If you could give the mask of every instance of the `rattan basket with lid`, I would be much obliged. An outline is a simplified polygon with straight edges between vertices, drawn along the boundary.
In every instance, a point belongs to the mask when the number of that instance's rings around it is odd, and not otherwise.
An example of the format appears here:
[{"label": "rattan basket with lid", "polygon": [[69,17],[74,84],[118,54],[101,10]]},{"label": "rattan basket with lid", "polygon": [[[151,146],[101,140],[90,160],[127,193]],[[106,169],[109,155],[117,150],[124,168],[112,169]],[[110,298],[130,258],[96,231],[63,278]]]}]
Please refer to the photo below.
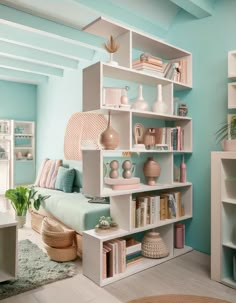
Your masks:
[{"label": "rattan basket with lid", "polygon": [[148,232],[144,237],[142,241],[142,254],[144,257],[153,258],[160,258],[167,257],[169,254],[168,250],[164,242],[159,233],[155,232]]}]

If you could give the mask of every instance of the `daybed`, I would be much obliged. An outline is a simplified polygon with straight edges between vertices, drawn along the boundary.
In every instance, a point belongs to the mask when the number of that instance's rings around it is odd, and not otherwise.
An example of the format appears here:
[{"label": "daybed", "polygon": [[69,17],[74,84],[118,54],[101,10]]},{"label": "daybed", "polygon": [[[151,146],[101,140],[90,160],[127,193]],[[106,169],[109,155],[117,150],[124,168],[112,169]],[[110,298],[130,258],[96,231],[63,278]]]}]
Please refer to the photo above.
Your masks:
[{"label": "daybed", "polygon": [[43,195],[51,195],[43,204],[38,211],[32,210],[31,219],[32,228],[38,232],[40,232],[41,224],[44,217],[48,216],[58,220],[66,226],[76,231],[77,246],[79,255],[81,256],[82,250],[82,231],[94,228],[101,216],[109,216],[110,210],[110,206],[107,204],[96,204],[88,202],[89,198],[85,197],[81,192],[82,182],[82,156],[81,147],[84,141],[85,143],[92,142],[99,149],[99,135],[106,129],[107,121],[103,115],[91,113],[79,113],[79,112],[72,115],[68,122],[65,134],[64,145],[64,156],[66,160],[63,160],[63,166],[75,169],[75,175],[73,187],[77,192],[68,193],[58,190],[40,187],[36,187],[36,190]]},{"label": "daybed", "polygon": [[[50,217],[55,219],[64,225],[76,231],[77,244],[78,248],[78,252],[80,256],[82,252],[81,241],[82,232],[85,230],[93,229],[101,216],[109,216],[110,210],[109,204],[99,204],[89,203],[90,198],[85,197],[82,193],[78,192],[67,193],[59,190],[45,188],[39,187],[34,187],[39,194],[51,196],[43,202],[42,206],[37,212],[34,208],[31,213],[31,225],[34,230],[40,232],[42,220],[46,217]],[[74,183],[74,188],[81,187],[79,176],[81,176],[81,162],[77,161],[63,161],[63,165],[76,170],[76,177]]]}]

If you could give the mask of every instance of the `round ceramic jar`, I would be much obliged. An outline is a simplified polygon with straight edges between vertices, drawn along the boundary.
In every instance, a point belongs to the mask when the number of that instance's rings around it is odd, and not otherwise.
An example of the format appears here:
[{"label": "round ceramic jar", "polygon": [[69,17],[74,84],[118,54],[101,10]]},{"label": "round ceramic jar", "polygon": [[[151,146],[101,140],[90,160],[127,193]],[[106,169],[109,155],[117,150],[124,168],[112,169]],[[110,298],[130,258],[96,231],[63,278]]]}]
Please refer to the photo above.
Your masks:
[{"label": "round ceramic jar", "polygon": [[185,103],[181,103],[179,106],[178,111],[178,115],[181,116],[186,116],[188,112],[188,109]]}]

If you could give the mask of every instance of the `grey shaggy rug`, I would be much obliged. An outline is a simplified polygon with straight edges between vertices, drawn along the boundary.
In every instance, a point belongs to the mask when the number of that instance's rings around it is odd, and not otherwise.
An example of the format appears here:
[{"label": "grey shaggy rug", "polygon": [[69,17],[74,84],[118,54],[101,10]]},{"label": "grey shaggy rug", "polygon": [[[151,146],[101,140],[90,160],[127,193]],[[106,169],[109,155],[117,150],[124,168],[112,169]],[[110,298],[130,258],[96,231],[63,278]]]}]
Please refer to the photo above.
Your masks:
[{"label": "grey shaggy rug", "polygon": [[49,283],[71,277],[77,274],[76,265],[72,262],[68,262],[60,263],[50,260],[46,253],[45,253],[35,244],[28,240],[19,241],[18,248],[18,274],[16,279],[0,283],[0,300],[4,299],[8,297],[16,295],[20,293],[34,289]]}]

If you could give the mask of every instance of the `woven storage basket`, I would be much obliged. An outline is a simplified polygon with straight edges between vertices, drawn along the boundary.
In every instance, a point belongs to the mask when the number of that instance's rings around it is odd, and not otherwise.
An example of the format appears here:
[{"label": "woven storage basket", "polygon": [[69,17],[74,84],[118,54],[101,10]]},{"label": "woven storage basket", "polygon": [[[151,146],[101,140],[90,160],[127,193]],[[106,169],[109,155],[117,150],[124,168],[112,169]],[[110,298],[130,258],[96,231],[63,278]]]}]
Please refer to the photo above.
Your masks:
[{"label": "woven storage basket", "polygon": [[41,215],[36,213],[33,211],[31,211],[31,225],[32,229],[39,233],[41,233],[41,230],[42,222],[44,218],[45,217]]},{"label": "woven storage basket", "polygon": [[63,248],[72,246],[75,238],[75,231],[63,228],[59,223],[49,218],[44,218],[41,229],[42,239],[44,243],[53,248]]},{"label": "woven storage basket", "polygon": [[165,257],[169,255],[169,253],[166,246],[159,233],[155,232],[148,232],[144,237],[142,243],[142,254],[144,257],[153,258],[161,258]]},{"label": "woven storage basket", "polygon": [[65,262],[75,260],[77,257],[77,250],[75,245],[64,248],[54,248],[44,244],[44,246],[50,259],[54,261],[61,262]]}]

